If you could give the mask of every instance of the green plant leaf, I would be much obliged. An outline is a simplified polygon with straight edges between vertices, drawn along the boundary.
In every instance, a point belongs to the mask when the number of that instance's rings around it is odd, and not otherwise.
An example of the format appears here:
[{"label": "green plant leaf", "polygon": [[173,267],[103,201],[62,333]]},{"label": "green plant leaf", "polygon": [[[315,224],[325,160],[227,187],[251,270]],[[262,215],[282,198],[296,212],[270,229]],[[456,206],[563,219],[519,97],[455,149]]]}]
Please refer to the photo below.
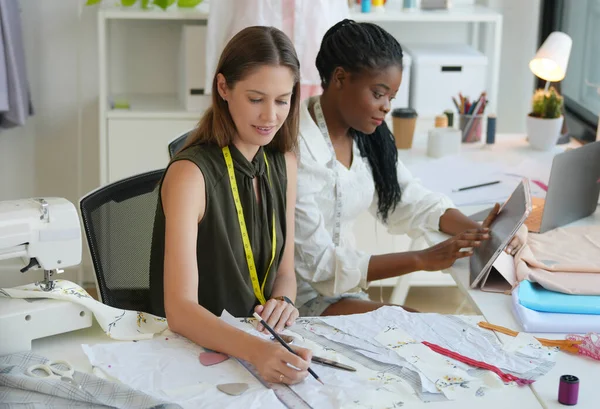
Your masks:
[{"label": "green plant leaf", "polygon": [[541,89],[536,90],[532,99],[532,110],[531,115],[535,117],[552,119],[559,118],[562,114],[562,109],[564,98],[558,93],[554,87],[550,87],[548,91]]},{"label": "green plant leaf", "polygon": [[85,5],[88,6],[97,4],[101,2],[103,0],[87,0]]},{"label": "green plant leaf", "polygon": [[154,0],[153,3],[164,10],[168,7],[172,5],[176,0]]},{"label": "green plant leaf", "polygon": [[130,7],[134,5],[137,1],[138,0],[120,0],[122,5],[122,6],[126,7]]},{"label": "green plant leaf", "polygon": [[178,0],[178,7],[185,8],[193,8],[195,7],[203,1],[204,0]]}]

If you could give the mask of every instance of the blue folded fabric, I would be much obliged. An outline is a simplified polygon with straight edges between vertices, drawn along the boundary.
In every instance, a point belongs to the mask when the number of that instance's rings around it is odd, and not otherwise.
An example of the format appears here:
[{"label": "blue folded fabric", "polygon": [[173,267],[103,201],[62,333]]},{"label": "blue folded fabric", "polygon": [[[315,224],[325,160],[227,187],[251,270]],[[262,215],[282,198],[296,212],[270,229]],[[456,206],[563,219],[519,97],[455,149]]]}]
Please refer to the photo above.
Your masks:
[{"label": "blue folded fabric", "polygon": [[551,291],[544,288],[539,284],[524,280],[518,285],[518,293],[519,301],[521,305],[532,310],[544,312],[600,315],[600,296],[592,295],[573,295]]}]

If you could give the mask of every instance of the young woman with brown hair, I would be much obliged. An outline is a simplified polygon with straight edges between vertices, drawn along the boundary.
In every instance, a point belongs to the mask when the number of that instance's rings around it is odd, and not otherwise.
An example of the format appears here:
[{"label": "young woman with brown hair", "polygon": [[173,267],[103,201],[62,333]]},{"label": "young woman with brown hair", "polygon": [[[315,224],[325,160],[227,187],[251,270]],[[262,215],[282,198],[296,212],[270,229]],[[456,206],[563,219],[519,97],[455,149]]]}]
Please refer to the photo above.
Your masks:
[{"label": "young woman with brown hair", "polygon": [[212,104],[183,148],[171,161],[161,182],[153,237],[150,272],[150,286],[154,313],[166,317],[171,329],[204,347],[241,358],[253,364],[265,380],[271,382],[297,383],[305,378],[312,354],[306,349],[296,347],[297,357],[277,343],[266,341],[234,328],[217,318],[225,310],[237,317],[249,317],[255,311],[278,331],[292,324],[299,315],[295,307],[296,285],[294,270],[294,206],[296,195],[296,160],[292,152],[295,147],[299,120],[299,63],[292,42],[278,28],[254,26],[244,29],[231,39],[222,53],[212,85]]}]

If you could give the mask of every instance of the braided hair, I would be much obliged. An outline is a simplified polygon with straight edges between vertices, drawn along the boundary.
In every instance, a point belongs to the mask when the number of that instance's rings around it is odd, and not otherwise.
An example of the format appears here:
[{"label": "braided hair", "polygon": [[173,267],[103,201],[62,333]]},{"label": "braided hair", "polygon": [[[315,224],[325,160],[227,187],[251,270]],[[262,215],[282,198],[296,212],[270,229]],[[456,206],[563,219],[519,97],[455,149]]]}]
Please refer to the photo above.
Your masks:
[{"label": "braided hair", "polygon": [[[401,67],[403,54],[401,46],[392,35],[377,25],[369,23],[359,23],[346,19],[331,27],[325,34],[316,58],[316,66],[320,76],[323,89],[326,89],[336,68],[341,67],[348,72],[357,73],[367,70],[372,71],[384,69],[394,65]],[[397,177],[397,165],[398,155],[393,136],[385,122],[378,126],[373,134],[367,135],[354,129],[350,131],[359,148],[362,157],[366,157],[372,170],[378,199],[378,216],[386,223],[389,214],[394,211],[396,206],[401,201],[401,190]]]}]

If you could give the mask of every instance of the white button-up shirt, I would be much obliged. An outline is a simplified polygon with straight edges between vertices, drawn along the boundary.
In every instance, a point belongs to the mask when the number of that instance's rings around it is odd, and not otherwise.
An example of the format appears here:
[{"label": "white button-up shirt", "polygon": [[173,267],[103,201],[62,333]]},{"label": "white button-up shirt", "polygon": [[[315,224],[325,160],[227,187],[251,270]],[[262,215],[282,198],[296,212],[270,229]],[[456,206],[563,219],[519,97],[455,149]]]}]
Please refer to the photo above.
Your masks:
[{"label": "white button-up shirt", "polygon": [[[367,272],[371,255],[357,249],[353,230],[354,222],[360,214],[368,210],[376,216],[378,204],[373,177],[368,160],[362,157],[355,141],[353,145],[353,160],[349,169],[340,164],[333,166],[336,159],[332,154],[323,135],[308,111],[308,105],[314,102],[314,97],[302,103],[300,116],[297,199],[295,213],[295,266],[298,282],[297,306],[301,306],[318,295],[332,296],[361,291],[367,288]],[[399,160],[397,173],[401,191],[401,199],[394,212],[389,214],[386,225],[390,234],[406,234],[416,238],[427,231],[439,229],[439,219],[453,204],[446,196],[426,190]],[[335,184],[336,172],[342,193],[340,240],[339,245],[335,245],[332,238],[335,219]]]}]

